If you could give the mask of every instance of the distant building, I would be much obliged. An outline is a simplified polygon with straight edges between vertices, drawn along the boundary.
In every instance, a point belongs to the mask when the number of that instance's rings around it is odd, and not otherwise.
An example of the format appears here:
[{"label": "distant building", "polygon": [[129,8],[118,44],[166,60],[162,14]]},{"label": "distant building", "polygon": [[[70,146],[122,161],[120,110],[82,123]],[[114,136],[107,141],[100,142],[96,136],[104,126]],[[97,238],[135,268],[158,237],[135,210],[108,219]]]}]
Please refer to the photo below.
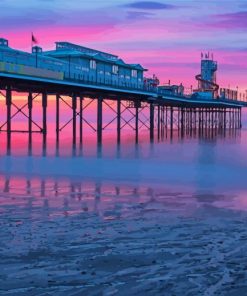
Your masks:
[{"label": "distant building", "polygon": [[237,100],[238,98],[238,91],[236,90],[228,89],[224,88],[220,88],[220,98],[224,99]]},{"label": "distant building", "polygon": [[184,87],[181,82],[181,84],[179,85],[163,85],[158,87],[159,93],[163,94],[172,95],[183,96],[184,94]]}]

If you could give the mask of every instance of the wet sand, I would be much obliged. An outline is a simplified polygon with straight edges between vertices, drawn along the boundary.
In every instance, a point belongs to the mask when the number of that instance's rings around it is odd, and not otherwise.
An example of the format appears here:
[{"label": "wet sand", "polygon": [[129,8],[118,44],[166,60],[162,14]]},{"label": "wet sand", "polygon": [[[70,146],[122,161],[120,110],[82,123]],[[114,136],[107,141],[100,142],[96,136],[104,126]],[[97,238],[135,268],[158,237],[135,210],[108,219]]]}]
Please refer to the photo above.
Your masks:
[{"label": "wet sand", "polygon": [[216,295],[247,295],[247,213],[236,206],[236,196],[229,194],[222,195],[191,193],[182,193],[164,188],[112,184],[72,183],[61,182],[57,184],[54,180],[47,180],[41,191],[39,180],[32,180],[28,183],[25,179],[5,188],[0,195],[0,295],[7,295]]}]

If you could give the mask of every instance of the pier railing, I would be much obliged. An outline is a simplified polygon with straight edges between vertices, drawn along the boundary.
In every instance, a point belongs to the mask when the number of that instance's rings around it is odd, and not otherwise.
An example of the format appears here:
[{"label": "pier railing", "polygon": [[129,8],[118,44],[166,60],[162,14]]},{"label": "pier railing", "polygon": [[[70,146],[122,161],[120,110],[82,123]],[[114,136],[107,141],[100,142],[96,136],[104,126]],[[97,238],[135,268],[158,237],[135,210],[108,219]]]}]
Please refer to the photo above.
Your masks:
[{"label": "pier railing", "polygon": [[139,86],[133,86],[122,83],[121,84],[116,81],[105,82],[93,80],[94,79],[80,78],[81,79],[75,78],[69,78],[67,77],[63,80],[66,81],[72,82],[80,84],[86,84],[96,86],[101,86],[110,87],[121,90],[131,90],[142,91],[152,93],[158,93],[158,92],[157,88],[150,87],[145,85]]}]

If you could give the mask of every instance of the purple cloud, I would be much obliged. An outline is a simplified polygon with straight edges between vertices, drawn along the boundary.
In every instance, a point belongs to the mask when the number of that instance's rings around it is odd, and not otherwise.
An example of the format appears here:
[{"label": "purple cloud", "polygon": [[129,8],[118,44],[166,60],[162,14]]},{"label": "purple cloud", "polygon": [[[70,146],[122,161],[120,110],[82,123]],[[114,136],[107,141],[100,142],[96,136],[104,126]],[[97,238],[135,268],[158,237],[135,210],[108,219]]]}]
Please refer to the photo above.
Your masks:
[{"label": "purple cloud", "polygon": [[145,20],[149,19],[155,15],[152,13],[147,12],[133,11],[128,11],[127,15],[127,19],[132,20]]},{"label": "purple cloud", "polygon": [[214,18],[217,20],[212,22],[212,25],[218,27],[218,28],[231,29],[247,29],[247,11],[238,11],[240,12],[224,14],[215,15]]},{"label": "purple cloud", "polygon": [[136,1],[138,2],[133,2],[125,5],[125,7],[133,8],[137,9],[154,10],[174,9],[176,6],[153,1]]}]

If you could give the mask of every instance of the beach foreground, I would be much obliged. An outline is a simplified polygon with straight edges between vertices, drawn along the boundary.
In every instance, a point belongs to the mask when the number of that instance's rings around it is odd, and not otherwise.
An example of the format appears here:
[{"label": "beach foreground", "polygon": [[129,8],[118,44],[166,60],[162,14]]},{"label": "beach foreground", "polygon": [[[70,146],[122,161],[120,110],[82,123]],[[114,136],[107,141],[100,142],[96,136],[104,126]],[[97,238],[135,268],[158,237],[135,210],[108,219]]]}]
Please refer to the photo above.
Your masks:
[{"label": "beach foreground", "polygon": [[180,193],[160,187],[149,187],[120,184],[67,183],[63,182],[57,183],[49,179],[41,191],[36,180],[30,188],[19,185],[20,190],[10,194],[11,186],[1,193],[0,240],[0,295],[245,295],[247,290],[246,278],[247,224],[247,213],[239,208],[238,196],[230,195]]}]

